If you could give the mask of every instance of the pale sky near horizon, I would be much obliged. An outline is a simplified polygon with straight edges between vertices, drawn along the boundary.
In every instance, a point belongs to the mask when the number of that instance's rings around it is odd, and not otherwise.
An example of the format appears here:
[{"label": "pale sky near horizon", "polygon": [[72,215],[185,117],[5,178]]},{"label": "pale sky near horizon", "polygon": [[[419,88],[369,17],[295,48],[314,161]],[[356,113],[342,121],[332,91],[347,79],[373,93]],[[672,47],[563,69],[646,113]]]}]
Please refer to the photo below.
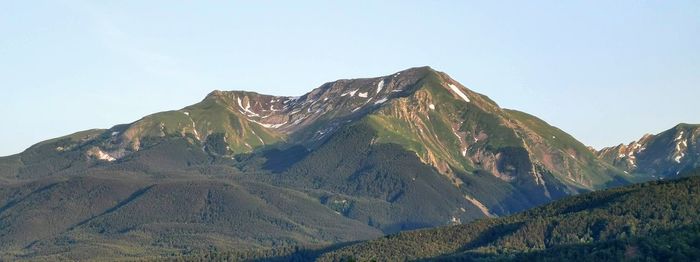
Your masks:
[{"label": "pale sky near horizon", "polygon": [[504,107],[531,113],[571,134],[585,144],[598,148],[632,141],[647,133],[658,133],[680,123],[700,123],[700,1],[250,1],[75,1],[71,0],[31,1],[1,0],[0,6],[0,112],[4,115],[0,132],[0,156],[17,153],[40,141],[91,128],[105,128],[134,121],[150,113],[181,108],[199,101],[212,90],[247,90],[276,95],[300,95],[326,82],[338,79],[387,75],[411,67],[427,65],[447,73],[470,89],[487,95]]}]

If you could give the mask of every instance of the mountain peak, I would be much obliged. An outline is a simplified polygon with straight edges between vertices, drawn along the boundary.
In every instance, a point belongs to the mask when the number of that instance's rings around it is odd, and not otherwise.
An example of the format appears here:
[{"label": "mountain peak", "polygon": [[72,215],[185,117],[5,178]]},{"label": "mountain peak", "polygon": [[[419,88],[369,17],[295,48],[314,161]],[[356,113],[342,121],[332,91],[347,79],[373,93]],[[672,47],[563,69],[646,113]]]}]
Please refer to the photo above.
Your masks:
[{"label": "mountain peak", "polygon": [[674,176],[684,171],[685,169],[697,166],[700,162],[700,125],[694,124],[681,123],[656,135],[650,134],[645,134],[641,139],[632,142],[626,145],[622,144],[614,147],[603,148],[598,154],[599,157],[621,169],[629,173],[635,173],[639,176],[656,179]]},{"label": "mountain peak", "polygon": [[216,90],[207,95],[205,101],[209,100],[216,101],[221,104],[228,110],[262,127],[276,129],[286,134],[290,134],[310,124],[321,120],[328,121],[341,119],[348,120],[362,115],[387,103],[395,98],[407,96],[415,92],[418,83],[430,75],[439,77],[438,72],[429,67],[418,67],[407,69],[393,74],[380,77],[370,78],[344,79],[328,82],[299,97],[274,96],[245,91],[226,91]]},{"label": "mountain peak", "polygon": [[[565,171],[567,167],[597,164],[585,147],[566,134],[527,114],[502,109],[488,98],[465,87],[445,73],[424,66],[411,68],[388,75],[371,78],[343,79],[326,83],[299,97],[274,96],[245,91],[230,91],[214,90],[201,102],[178,110],[162,112],[147,116],[131,124],[111,129],[93,143],[95,149],[86,153],[90,158],[116,160],[153,146],[166,139],[183,139],[191,146],[211,155],[230,158],[238,154],[251,152],[277,144],[300,145],[312,150],[342,130],[359,126],[368,126],[375,135],[371,143],[398,145],[416,154],[424,163],[429,164],[448,176],[457,186],[465,183],[457,174],[482,169],[504,181],[529,181],[529,177],[535,178],[532,186],[542,189],[547,198],[554,197],[561,188],[555,188],[558,183],[573,183],[577,186],[591,187],[608,178],[602,177],[577,177]],[[554,174],[560,178],[546,185],[544,174]]]},{"label": "mountain peak", "polygon": [[689,130],[700,129],[700,124],[699,124],[680,123],[679,124],[673,127],[672,129],[679,130],[684,130],[688,131]]},{"label": "mountain peak", "polygon": [[392,77],[406,80],[409,79],[415,80],[424,77],[429,74],[436,74],[434,75],[445,74],[435,70],[429,66],[422,66],[420,67],[414,67],[402,70],[389,75],[377,77],[363,78],[341,79],[325,83],[305,94],[300,96],[278,96],[258,93],[258,92],[242,90],[222,90],[216,89],[207,94],[205,98],[214,98],[235,95],[243,96],[247,95],[268,97],[287,98],[298,98],[319,93],[333,88],[344,88],[348,89],[353,87],[347,84],[354,82],[363,82],[375,80],[380,81],[383,79]]}]

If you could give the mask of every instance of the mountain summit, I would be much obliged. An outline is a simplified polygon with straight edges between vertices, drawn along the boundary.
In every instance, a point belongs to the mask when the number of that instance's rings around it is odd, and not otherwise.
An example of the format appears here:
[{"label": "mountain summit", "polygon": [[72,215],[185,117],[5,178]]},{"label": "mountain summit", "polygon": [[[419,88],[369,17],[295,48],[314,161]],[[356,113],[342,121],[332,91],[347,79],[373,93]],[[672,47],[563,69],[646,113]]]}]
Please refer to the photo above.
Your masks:
[{"label": "mountain summit", "polygon": [[300,97],[280,97],[241,91],[213,91],[201,102],[179,110],[162,112],[147,116],[135,122],[88,134],[79,140],[62,139],[55,146],[55,151],[62,154],[82,154],[96,161],[111,162],[127,158],[137,152],[149,149],[167,139],[178,138],[212,156],[232,158],[237,155],[278,147],[298,145],[313,151],[341,130],[361,127],[370,129],[373,134],[369,142],[373,144],[396,144],[416,154],[422,162],[433,167],[446,176],[458,187],[464,183],[462,175],[472,173],[487,174],[509,184],[529,187],[527,194],[531,195],[530,189],[539,191],[536,203],[576,192],[582,189],[588,190],[615,183],[620,179],[611,166],[600,160],[583,145],[567,134],[528,114],[501,108],[489,98],[468,89],[444,73],[436,71],[429,67],[419,67],[376,78],[341,80],[327,83]]},{"label": "mountain summit", "polygon": [[[320,245],[371,238],[404,230],[461,223],[484,217],[503,216],[573,194],[623,184],[638,177],[618,160],[610,160],[611,148],[597,154],[566,133],[529,114],[501,108],[488,97],[468,89],[447,74],[421,66],[382,77],[331,81],[299,97],[281,97],[242,91],[213,91],[200,102],[178,110],[156,113],[130,123],[99,130],[89,130],[39,143],[19,154],[0,158],[0,248],[25,256],[76,259],[95,252],[109,256],[170,253],[174,250],[212,248],[237,249],[299,245]],[[682,130],[663,136],[689,138],[676,143],[684,148],[697,144],[696,131]],[[683,163],[692,152],[684,150],[679,160]],[[70,254],[56,255],[68,248]],[[661,155],[674,151],[663,149]]]}]

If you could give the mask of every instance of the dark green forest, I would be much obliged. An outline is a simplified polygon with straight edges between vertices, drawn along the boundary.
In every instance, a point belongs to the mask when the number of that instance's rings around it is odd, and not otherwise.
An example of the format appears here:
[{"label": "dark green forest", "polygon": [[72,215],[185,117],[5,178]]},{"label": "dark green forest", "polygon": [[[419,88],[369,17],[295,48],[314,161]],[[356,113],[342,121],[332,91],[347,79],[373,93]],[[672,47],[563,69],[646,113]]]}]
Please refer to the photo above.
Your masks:
[{"label": "dark green forest", "polygon": [[669,181],[656,181],[570,197],[547,205],[504,218],[482,219],[469,224],[400,233],[365,242],[340,244],[335,246],[306,248],[294,247],[260,250],[240,251],[213,250],[160,258],[164,261],[237,261],[241,260],[258,261],[410,261],[418,260],[453,261],[687,261],[700,260],[700,169],[685,174],[685,178]]},{"label": "dark green forest", "polygon": [[568,198],[512,216],[496,219],[483,219],[464,225],[416,231],[393,235],[367,242],[348,246],[322,255],[320,261],[352,260],[367,261],[436,259],[449,261],[476,260],[523,260],[546,261],[577,260],[623,260],[627,259],[647,261],[691,261],[700,259],[700,237],[698,233],[700,224],[700,171],[696,170],[685,174],[690,177],[672,181],[658,181],[595,192]]}]

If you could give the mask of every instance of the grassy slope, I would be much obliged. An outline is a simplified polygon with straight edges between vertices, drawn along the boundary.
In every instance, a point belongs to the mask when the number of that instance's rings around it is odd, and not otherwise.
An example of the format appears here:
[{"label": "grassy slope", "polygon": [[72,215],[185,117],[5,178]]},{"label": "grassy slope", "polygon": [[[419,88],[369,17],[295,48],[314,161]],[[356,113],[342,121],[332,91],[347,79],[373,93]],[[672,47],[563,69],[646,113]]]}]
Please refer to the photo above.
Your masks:
[{"label": "grassy slope", "polygon": [[[178,135],[183,136],[187,135],[195,139],[200,143],[222,143],[230,147],[218,153],[231,154],[249,152],[256,148],[275,143],[284,139],[284,135],[276,133],[257,124],[251,122],[233,109],[229,107],[233,101],[224,101],[217,97],[208,97],[201,102],[177,111],[168,111],[154,114],[146,117],[134,123],[125,131],[128,135],[128,139],[133,141],[142,140],[149,137],[159,137],[164,135]],[[210,137],[216,140],[206,140]],[[211,136],[217,134],[221,136]]]},{"label": "grassy slope", "polygon": [[73,170],[86,167],[85,158],[79,151],[87,148],[94,139],[104,135],[105,130],[101,129],[92,129],[45,141],[36,144],[30,147],[20,154],[4,157],[0,157],[0,180],[4,180],[8,182],[13,182],[17,180],[38,178],[62,172],[68,170]]}]

